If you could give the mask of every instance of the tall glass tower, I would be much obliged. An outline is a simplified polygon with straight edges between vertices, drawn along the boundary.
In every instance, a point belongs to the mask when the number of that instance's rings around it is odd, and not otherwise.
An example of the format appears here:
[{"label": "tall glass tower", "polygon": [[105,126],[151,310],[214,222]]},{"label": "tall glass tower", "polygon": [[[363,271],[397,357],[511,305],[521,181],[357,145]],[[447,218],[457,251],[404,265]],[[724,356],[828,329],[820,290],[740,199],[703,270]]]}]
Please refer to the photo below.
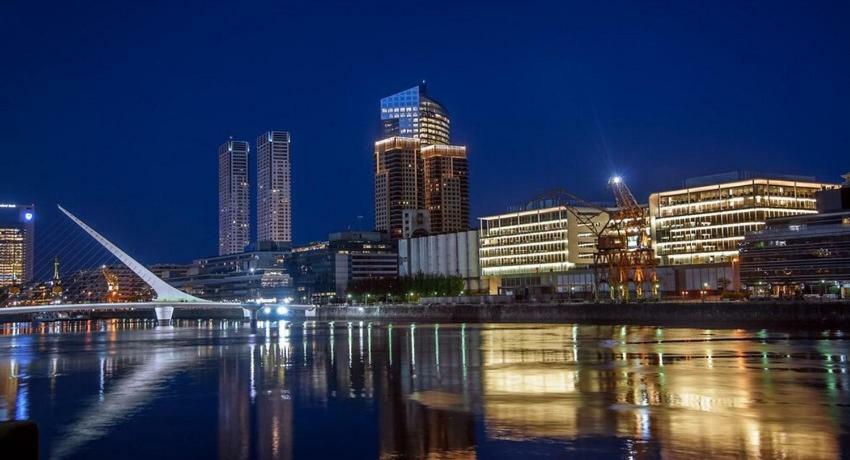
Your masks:
[{"label": "tall glass tower", "polygon": [[292,243],[292,222],[290,133],[282,131],[269,131],[259,136],[256,141],[257,153],[257,242],[271,242],[277,244]]},{"label": "tall glass tower", "polygon": [[449,144],[450,138],[450,121],[448,111],[438,102],[428,96],[425,83],[424,82],[416,86],[381,99],[380,103],[383,138],[397,137],[414,138],[419,139],[424,145]]},{"label": "tall glass tower", "polygon": [[247,141],[235,141],[231,139],[220,146],[218,151],[219,159],[219,255],[225,255],[243,252],[250,241],[250,230],[249,225],[250,219],[249,196],[248,165],[249,145]]}]

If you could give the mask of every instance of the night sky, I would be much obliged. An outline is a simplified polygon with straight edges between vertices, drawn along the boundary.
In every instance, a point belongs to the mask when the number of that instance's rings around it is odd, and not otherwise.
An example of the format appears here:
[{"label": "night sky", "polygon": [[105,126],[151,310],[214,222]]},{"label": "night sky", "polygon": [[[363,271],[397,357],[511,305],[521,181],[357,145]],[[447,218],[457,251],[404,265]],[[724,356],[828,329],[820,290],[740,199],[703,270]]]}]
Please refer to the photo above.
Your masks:
[{"label": "night sky", "polygon": [[54,206],[60,202],[143,262],[183,262],[217,252],[217,147],[230,136],[251,141],[268,129],[290,130],[293,141],[294,236],[297,243],[326,238],[328,232],[372,224],[372,145],[379,133],[378,100],[427,79],[430,93],[451,111],[453,143],[467,145],[470,152],[472,217],[498,212],[557,185],[589,199],[610,200],[604,181],[613,174],[621,174],[642,202],[651,191],[678,186],[687,177],[740,169],[810,175],[836,183],[850,165],[850,1],[804,1],[459,2],[449,1],[368,3],[359,1],[253,2],[49,2],[5,0],[0,7],[0,135],[2,175],[0,202],[36,203],[40,229],[60,218]]}]

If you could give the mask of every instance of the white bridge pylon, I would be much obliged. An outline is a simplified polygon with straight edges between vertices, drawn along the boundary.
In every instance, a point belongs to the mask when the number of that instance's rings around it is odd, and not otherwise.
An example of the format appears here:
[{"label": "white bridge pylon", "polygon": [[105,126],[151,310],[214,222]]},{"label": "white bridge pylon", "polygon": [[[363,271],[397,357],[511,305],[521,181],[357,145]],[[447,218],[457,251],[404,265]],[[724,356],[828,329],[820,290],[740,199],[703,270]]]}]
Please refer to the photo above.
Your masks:
[{"label": "white bridge pylon", "polygon": [[175,288],[164,281],[86,224],[79,219],[60,205],[57,205],[60,211],[67,216],[122,262],[126,266],[138,276],[154,290],[156,296],[154,301],[158,303],[177,303],[186,302],[199,303],[212,302],[190,295]]}]

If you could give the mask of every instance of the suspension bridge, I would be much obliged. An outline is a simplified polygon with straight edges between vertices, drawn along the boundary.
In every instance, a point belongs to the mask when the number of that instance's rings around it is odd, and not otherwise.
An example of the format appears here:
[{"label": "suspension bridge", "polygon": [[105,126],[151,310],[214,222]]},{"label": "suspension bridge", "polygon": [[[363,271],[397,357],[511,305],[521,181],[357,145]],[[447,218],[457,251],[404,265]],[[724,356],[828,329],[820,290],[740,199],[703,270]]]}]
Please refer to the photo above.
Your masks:
[{"label": "suspension bridge", "polygon": [[[59,210],[88,235],[100,246],[104,248],[152,289],[154,293],[153,299],[149,301],[129,302],[108,302],[55,304],[7,307],[0,309],[0,318],[24,314],[69,313],[84,311],[153,310],[160,324],[170,324],[175,309],[196,309],[209,310],[242,308],[245,317],[250,318],[252,325],[256,324],[257,313],[260,308],[273,308],[277,305],[235,302],[210,301],[189,294],[173,287],[81,220],[60,205]],[[287,311],[309,310],[315,307],[309,305],[292,305],[286,304]]]}]

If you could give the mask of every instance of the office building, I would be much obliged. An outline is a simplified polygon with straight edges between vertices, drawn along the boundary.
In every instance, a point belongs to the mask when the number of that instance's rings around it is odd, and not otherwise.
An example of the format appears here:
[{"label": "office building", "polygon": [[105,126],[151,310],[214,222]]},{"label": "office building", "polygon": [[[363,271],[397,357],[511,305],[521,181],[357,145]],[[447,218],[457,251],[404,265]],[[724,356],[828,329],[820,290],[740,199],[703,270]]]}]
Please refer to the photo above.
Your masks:
[{"label": "office building", "polygon": [[257,137],[257,242],[271,242],[277,244],[290,244],[292,240],[292,214],[290,133],[281,131],[269,131]]},{"label": "office building", "polygon": [[153,271],[163,278],[166,282],[183,291],[207,300],[222,301],[250,301],[258,299],[276,299],[280,301],[294,296],[294,282],[287,269],[290,255],[289,250],[278,250],[260,251],[252,250],[245,252],[195,260],[192,264],[184,267],[165,265],[151,267]]},{"label": "office building", "polygon": [[0,287],[25,284],[31,281],[33,277],[35,225],[35,213],[33,205],[23,205],[0,203]]},{"label": "office building", "polygon": [[219,147],[219,255],[241,253],[250,242],[250,197],[248,171],[249,144],[245,141],[235,141],[231,139]]},{"label": "office building", "polygon": [[381,99],[380,104],[383,138],[398,137],[419,139],[424,145],[439,144],[449,144],[450,136],[450,119],[447,111],[440,103],[428,96],[426,86],[424,82],[416,86]]},{"label": "office building", "polygon": [[299,302],[312,303],[345,302],[349,283],[359,280],[370,279],[395,278],[398,274],[398,255],[396,243],[380,232],[347,232],[330,233],[328,241],[293,248],[291,271],[295,277],[297,290],[296,298]]},{"label": "office building", "polygon": [[70,303],[108,303],[149,301],[153,299],[154,293],[150,286],[123,264],[115,264],[96,268],[80,270],[70,274],[67,278],[62,280],[64,301]]},{"label": "office building", "polygon": [[[580,221],[563,205],[547,201],[530,203],[523,210],[479,218],[479,247],[481,276],[487,280],[492,292],[498,289],[504,293],[555,293],[563,291],[564,287],[560,286],[561,274],[592,265],[596,242],[595,231]],[[584,215],[591,225],[601,229],[609,219],[609,213],[588,207],[573,207],[576,211]]]},{"label": "office building", "polygon": [[741,244],[740,253],[741,283],[755,296],[794,296],[804,294],[819,294],[850,299],[850,173],[841,188],[821,191],[817,193],[819,213],[770,219],[762,230],[747,235]]},{"label": "office building", "polygon": [[411,138],[393,137],[375,142],[375,152],[374,156],[375,168],[374,184],[375,196],[375,228],[379,231],[388,232],[392,238],[397,239],[403,237],[403,211],[409,209],[421,209],[424,198],[421,180],[422,176],[422,165],[419,153],[419,140]]},{"label": "office building", "polygon": [[762,230],[767,219],[817,213],[815,193],[821,190],[838,187],[834,184],[821,183],[810,177],[773,175],[738,172],[687,179],[682,189],[653,193],[650,197],[650,210],[653,246],[661,265],[701,264],[712,263],[731,263],[738,257],[738,245],[743,241],[746,234]]},{"label": "office building", "polygon": [[431,232],[439,234],[469,230],[469,203],[468,164],[466,147],[447,145],[429,145],[421,148],[424,194],[424,208],[429,212]]},{"label": "office building", "polygon": [[419,275],[454,277],[459,277],[464,280],[465,290],[469,292],[487,292],[486,283],[482,283],[479,262],[479,245],[478,232],[474,230],[402,239],[398,241],[398,252],[399,276],[406,277],[413,277]]},{"label": "office building", "polygon": [[[377,230],[388,232],[392,239],[412,236],[412,232],[417,232],[446,233],[468,230],[469,226],[468,164],[466,147],[449,145],[449,120],[446,108],[428,96],[424,83],[380,100],[383,138],[375,143],[375,218]],[[427,218],[419,211],[428,211]],[[405,209],[410,211],[405,220]]]}]

